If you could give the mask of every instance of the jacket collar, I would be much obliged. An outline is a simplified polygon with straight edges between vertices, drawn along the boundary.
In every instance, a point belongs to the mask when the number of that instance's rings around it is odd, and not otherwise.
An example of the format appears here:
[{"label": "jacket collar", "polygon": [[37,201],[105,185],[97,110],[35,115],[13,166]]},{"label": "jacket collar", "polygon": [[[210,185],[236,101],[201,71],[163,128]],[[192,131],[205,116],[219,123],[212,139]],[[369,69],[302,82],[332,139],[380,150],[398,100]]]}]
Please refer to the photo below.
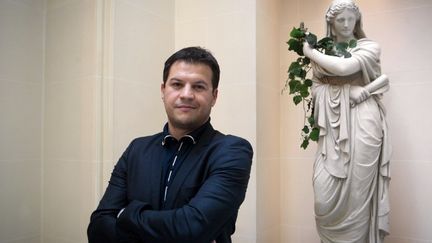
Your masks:
[{"label": "jacket collar", "polygon": [[[201,137],[204,132],[204,131],[212,127],[210,123],[210,117],[205,123],[198,128],[180,138],[180,141],[188,141],[192,143],[192,144],[196,144]],[[163,138],[161,144],[163,146],[176,141],[178,140],[172,136],[169,132],[168,127],[168,123],[166,123],[163,129]]]}]

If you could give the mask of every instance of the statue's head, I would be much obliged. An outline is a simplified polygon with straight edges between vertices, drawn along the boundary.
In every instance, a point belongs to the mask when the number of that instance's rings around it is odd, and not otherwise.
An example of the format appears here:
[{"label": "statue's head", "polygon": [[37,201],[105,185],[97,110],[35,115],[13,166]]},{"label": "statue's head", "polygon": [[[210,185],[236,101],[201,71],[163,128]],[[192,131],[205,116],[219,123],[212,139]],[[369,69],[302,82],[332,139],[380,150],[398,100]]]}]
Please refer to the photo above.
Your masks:
[{"label": "statue's head", "polygon": [[356,39],[358,39],[366,37],[364,32],[362,29],[361,13],[358,7],[353,0],[334,0],[331,4],[327,11],[326,15],[327,31],[327,36],[335,39],[335,34],[332,30],[337,16],[346,10],[348,10],[353,13],[356,19],[355,22],[355,26],[353,30],[353,34]]}]

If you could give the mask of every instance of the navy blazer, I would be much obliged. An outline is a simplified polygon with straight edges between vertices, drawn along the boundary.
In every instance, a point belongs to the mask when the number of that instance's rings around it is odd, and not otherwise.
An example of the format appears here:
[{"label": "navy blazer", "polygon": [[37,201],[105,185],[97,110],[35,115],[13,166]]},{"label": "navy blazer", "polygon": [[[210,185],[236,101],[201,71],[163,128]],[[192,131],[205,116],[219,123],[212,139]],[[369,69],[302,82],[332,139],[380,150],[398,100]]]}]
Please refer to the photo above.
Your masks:
[{"label": "navy blazer", "polygon": [[[164,133],[135,139],[128,147],[119,160],[112,173],[107,189],[96,210],[92,213],[88,231],[89,243],[127,242],[132,243],[208,243],[215,239],[217,243],[224,243],[231,242],[231,236],[234,232],[238,210],[245,197],[246,190],[250,174],[253,152],[250,143],[244,139],[230,135],[225,135],[216,130],[207,122],[204,131],[185,159],[179,167],[171,183],[164,207],[160,207],[161,197],[161,190],[164,186],[162,173],[163,143]],[[117,219],[117,215],[122,208],[125,209]]]}]

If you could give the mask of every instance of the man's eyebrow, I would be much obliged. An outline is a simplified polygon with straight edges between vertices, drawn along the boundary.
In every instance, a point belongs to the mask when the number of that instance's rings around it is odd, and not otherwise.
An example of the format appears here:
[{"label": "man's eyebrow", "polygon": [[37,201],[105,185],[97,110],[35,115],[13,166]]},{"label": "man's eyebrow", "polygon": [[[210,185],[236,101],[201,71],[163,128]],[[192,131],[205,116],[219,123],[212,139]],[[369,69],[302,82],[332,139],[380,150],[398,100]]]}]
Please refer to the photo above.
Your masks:
[{"label": "man's eyebrow", "polygon": [[182,82],[183,80],[179,78],[173,77],[168,80],[169,81],[178,81]]},{"label": "man's eyebrow", "polygon": [[[209,86],[209,84],[205,81],[201,79],[194,81],[191,82],[192,85],[200,85]],[[184,82],[181,78],[173,77],[167,80],[169,82]]]},{"label": "man's eyebrow", "polygon": [[208,83],[203,80],[199,80],[192,83],[197,84],[201,84],[208,85]]}]

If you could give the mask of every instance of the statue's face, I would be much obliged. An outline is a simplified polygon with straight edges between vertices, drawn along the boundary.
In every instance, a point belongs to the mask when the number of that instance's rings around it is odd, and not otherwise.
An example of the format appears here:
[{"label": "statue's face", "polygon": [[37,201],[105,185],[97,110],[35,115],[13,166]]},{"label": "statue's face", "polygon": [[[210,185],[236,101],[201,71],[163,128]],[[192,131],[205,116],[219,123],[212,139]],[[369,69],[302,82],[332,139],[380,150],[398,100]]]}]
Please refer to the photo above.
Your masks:
[{"label": "statue's face", "polygon": [[347,41],[351,39],[354,39],[354,35],[353,32],[355,27],[356,21],[356,16],[354,12],[349,9],[345,9],[334,18],[334,22],[332,26],[332,31],[334,36],[336,36],[336,40],[339,42],[343,41]]}]

